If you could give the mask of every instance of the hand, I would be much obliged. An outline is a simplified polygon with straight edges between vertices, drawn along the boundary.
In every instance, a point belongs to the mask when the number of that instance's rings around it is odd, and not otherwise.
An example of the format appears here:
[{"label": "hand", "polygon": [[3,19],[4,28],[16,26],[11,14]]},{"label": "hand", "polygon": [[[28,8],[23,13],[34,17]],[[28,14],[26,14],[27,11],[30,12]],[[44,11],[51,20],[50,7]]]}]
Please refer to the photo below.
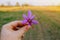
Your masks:
[{"label": "hand", "polygon": [[[28,31],[29,28],[31,27],[29,25],[22,26],[22,21],[14,21],[7,24],[6,24],[2,27],[2,30],[1,30],[1,40],[21,40],[21,38],[24,35],[25,32]],[[22,26],[22,27],[21,26]]]}]

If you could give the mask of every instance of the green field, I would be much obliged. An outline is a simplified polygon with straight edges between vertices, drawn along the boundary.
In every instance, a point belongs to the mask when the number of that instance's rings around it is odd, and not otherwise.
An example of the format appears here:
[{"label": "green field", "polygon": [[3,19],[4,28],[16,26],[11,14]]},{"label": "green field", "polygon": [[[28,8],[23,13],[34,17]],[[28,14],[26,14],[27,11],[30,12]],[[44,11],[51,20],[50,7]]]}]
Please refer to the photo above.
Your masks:
[{"label": "green field", "polygon": [[[35,25],[33,25],[34,27],[34,29],[31,28],[25,35],[24,40],[60,40],[60,12],[56,12],[48,11],[34,10],[32,10],[32,13],[37,16],[36,17],[35,19],[39,21],[39,24]],[[27,13],[27,11],[23,11],[13,12],[7,12],[9,11],[5,12],[0,11],[0,30],[2,26],[3,25],[9,22],[17,20],[22,20],[23,19],[22,16],[23,13]]]}]

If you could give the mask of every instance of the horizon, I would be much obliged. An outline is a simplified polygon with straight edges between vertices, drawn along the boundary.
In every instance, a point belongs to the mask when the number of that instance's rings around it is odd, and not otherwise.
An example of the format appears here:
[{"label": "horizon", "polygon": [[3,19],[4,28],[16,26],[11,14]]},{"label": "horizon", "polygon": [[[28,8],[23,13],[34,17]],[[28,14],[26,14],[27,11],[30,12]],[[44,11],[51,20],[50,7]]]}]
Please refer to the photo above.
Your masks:
[{"label": "horizon", "polygon": [[57,6],[55,5],[60,5],[60,0],[32,0],[34,1],[30,0],[0,0],[0,6],[1,4],[8,5],[9,2],[11,6],[12,5],[15,5],[17,1],[20,5],[24,4],[27,4],[35,6],[45,6],[52,5]]}]

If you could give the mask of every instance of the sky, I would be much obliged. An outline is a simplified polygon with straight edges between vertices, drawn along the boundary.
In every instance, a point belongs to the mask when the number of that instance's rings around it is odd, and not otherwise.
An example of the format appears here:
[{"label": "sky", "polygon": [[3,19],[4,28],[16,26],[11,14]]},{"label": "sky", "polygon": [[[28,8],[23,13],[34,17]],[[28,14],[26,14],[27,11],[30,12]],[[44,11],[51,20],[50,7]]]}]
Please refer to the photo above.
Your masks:
[{"label": "sky", "polygon": [[18,3],[19,1],[20,6],[21,5],[25,3],[32,5],[38,6],[42,6],[53,5],[60,5],[60,0],[0,0],[0,6],[2,4],[7,5],[9,1],[11,5],[15,5],[17,1]]}]

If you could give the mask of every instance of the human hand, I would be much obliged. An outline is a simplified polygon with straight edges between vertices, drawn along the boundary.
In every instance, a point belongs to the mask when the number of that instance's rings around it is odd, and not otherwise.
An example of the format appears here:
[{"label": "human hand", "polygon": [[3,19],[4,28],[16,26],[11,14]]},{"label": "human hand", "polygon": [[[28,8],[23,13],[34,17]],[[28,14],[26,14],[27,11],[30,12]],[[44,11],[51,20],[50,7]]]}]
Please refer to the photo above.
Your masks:
[{"label": "human hand", "polygon": [[11,22],[7,24],[6,24],[2,27],[1,34],[1,40],[21,40],[21,38],[24,34],[27,30],[28,32],[28,29],[31,27],[28,25],[24,25],[22,28],[22,21],[15,21]]}]

